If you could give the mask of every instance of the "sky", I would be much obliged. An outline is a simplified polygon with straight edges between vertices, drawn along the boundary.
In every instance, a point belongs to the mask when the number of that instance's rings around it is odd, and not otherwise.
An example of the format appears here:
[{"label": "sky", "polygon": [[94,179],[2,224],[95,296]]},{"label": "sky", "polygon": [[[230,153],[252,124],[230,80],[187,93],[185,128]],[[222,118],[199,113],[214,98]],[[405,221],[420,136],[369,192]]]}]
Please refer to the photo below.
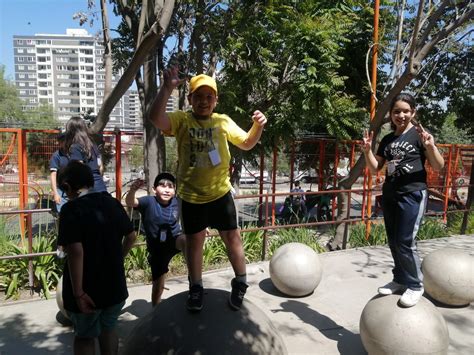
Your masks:
[{"label": "sky", "polygon": [[[91,34],[95,34],[101,30],[101,23],[100,18],[94,21],[94,27],[90,27],[88,23],[81,27],[78,20],[73,20],[73,14],[80,11],[87,12],[87,0],[0,0],[0,65],[5,65],[5,77],[10,80],[14,80],[13,41],[13,35],[32,35],[41,33],[56,34],[66,34],[66,28],[82,28],[87,30]],[[119,19],[115,17],[110,9],[108,13],[110,18],[110,27],[113,28],[118,25]],[[100,7],[98,0],[96,0],[96,4]]]}]

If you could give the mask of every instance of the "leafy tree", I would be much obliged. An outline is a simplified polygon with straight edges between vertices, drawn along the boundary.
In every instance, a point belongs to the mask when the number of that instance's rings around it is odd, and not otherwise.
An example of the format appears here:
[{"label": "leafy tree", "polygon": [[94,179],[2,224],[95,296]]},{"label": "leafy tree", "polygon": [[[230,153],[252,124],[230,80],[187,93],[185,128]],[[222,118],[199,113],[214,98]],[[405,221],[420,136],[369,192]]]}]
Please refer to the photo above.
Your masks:
[{"label": "leafy tree", "polygon": [[22,110],[23,101],[19,97],[16,89],[13,83],[9,82],[5,77],[5,67],[2,65],[0,65],[0,125],[5,126],[12,127],[25,120],[25,116]]},{"label": "leafy tree", "polygon": [[454,112],[447,115],[440,129],[436,131],[436,135],[438,143],[453,144],[472,144],[473,139],[472,138],[468,131],[463,129],[456,126],[457,116]]},{"label": "leafy tree", "polygon": [[[387,90],[383,94],[383,99],[379,101],[374,119],[370,123],[369,130],[374,132],[376,137],[380,132],[381,127],[385,123],[390,104],[394,97],[407,88],[410,83],[417,78],[426,63],[436,55],[438,49],[442,48],[444,42],[450,39],[462,37],[467,32],[468,25],[474,16],[474,7],[471,0],[456,1],[446,0],[435,2],[420,0],[416,6],[406,6],[406,1],[398,2],[396,6],[399,14],[398,31],[392,47],[388,48],[393,54],[392,70],[387,85]],[[365,165],[363,154],[346,177],[338,183],[341,189],[349,189],[360,175]],[[347,197],[343,194],[338,197],[342,208],[338,209],[338,220],[344,219],[349,207]],[[345,226],[342,224],[337,227],[336,239],[342,241]],[[406,28],[403,21],[404,17],[413,18],[413,25]]]}]

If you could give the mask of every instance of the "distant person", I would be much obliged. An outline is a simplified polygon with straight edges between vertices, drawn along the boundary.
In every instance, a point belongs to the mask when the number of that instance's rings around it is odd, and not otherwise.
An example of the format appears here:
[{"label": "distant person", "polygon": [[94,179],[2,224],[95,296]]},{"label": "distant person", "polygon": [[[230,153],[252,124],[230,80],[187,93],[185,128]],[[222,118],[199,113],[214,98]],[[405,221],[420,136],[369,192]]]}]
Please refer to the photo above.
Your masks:
[{"label": "distant person", "polygon": [[409,307],[414,306],[420,299],[424,292],[420,258],[418,254],[415,240],[426,206],[428,198],[427,189],[427,174],[425,170],[425,160],[427,159],[434,170],[443,169],[444,161],[435,144],[433,136],[414,120],[416,114],[415,101],[413,95],[402,93],[395,97],[391,104],[390,111],[390,116],[394,132],[390,133],[382,138],[375,156],[371,149],[373,138],[373,132],[364,132],[362,148],[367,166],[374,176],[387,163],[386,177],[382,192],[382,206],[388,242],[394,260],[393,281],[378,289],[379,294],[386,295],[399,292],[403,292],[399,302],[402,306]]},{"label": "distant person", "polygon": [[[296,181],[294,184],[294,186],[290,191],[290,193],[296,192],[297,193],[304,193],[304,191],[301,187],[300,185],[300,181]],[[304,201],[306,200],[306,196],[303,194],[297,194],[299,195],[295,195],[300,197],[302,201]]]},{"label": "distant person", "polygon": [[172,91],[184,81],[178,78],[178,67],[164,70],[162,86],[151,108],[149,118],[157,128],[176,137],[178,149],[178,158],[179,162],[177,176],[178,195],[181,200],[183,226],[186,236],[186,254],[191,285],[188,296],[187,307],[189,311],[200,311],[203,306],[203,288],[202,277],[203,247],[206,236],[206,230],[209,226],[218,230],[221,237],[226,246],[230,262],[236,275],[231,282],[232,291],[229,300],[229,306],[234,310],[240,310],[248,285],[247,280],[245,258],[241,237],[237,224],[237,215],[229,176],[230,156],[228,141],[243,150],[250,150],[256,145],[260,138],[267,119],[261,111],[254,111],[252,117],[253,125],[247,133],[237,125],[229,116],[213,112],[218,100],[217,84],[213,78],[203,74],[195,76],[189,82],[190,91],[188,98],[193,110],[186,112],[181,111],[166,113],[166,106]]},{"label": "distant person", "polygon": [[80,117],[72,117],[66,124],[65,150],[68,155],[70,160],[75,160],[83,162],[90,167],[94,177],[94,185],[91,191],[98,192],[107,192],[107,189],[103,179],[103,168],[101,156],[98,147],[90,136],[88,128],[84,119]]},{"label": "distant person", "polygon": [[58,185],[67,194],[69,202],[61,208],[58,237],[59,244],[65,247],[67,254],[67,260],[63,274],[63,296],[64,306],[74,326],[74,354],[95,354],[95,339],[98,339],[100,348],[102,354],[118,354],[118,337],[115,331],[117,320],[128,296],[125,274],[124,259],[134,244],[136,237],[133,226],[120,202],[108,194],[93,192],[94,179],[90,168],[81,162],[72,161],[58,173]]},{"label": "distant person", "polygon": [[50,177],[51,189],[53,194],[53,198],[55,205],[54,212],[59,214],[61,209],[62,205],[67,202],[67,196],[58,188],[57,181],[57,174],[58,170],[66,166],[69,162],[69,158],[65,150],[65,133],[59,133],[56,138],[59,146],[58,150],[57,150],[52,154],[49,165],[50,167]]},{"label": "distant person", "polygon": [[185,250],[185,237],[179,223],[179,209],[178,202],[175,196],[175,178],[172,174],[166,173],[161,173],[156,176],[153,184],[154,196],[145,196],[138,198],[135,195],[137,190],[146,183],[142,180],[137,180],[133,182],[127,195],[125,200],[128,207],[136,208],[140,212],[144,229],[145,229],[147,248],[149,255],[148,259],[151,269],[153,282],[151,299],[153,307],[161,301],[161,297],[164,289],[166,273],[169,271],[169,263],[174,256],[180,252]]}]

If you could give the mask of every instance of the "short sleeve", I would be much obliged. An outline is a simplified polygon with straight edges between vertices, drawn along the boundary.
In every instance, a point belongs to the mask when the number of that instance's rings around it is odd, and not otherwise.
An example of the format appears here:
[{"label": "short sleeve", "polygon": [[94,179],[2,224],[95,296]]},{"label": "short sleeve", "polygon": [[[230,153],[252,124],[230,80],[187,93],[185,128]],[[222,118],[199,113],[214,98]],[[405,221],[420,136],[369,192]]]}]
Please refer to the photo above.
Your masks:
[{"label": "short sleeve", "polygon": [[57,171],[59,168],[59,156],[57,150],[56,153],[55,151],[51,157],[49,164],[50,171]]},{"label": "short sleeve", "polygon": [[69,151],[70,156],[70,160],[82,161],[85,162],[86,160],[86,156],[85,158],[84,152],[80,145],[76,144],[72,144]]},{"label": "short sleeve", "polygon": [[237,146],[245,142],[246,139],[248,134],[233,121],[230,117],[226,115],[222,115],[226,124],[225,123],[226,128],[227,136],[228,141]]}]

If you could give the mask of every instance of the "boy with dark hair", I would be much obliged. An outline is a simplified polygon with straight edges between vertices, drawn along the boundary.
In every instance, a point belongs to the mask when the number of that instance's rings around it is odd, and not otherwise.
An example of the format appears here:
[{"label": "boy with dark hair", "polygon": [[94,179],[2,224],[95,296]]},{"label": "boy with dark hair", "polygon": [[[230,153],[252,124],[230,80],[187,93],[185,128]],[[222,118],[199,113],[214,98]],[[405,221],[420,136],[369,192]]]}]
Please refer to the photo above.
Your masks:
[{"label": "boy with dark hair", "polygon": [[218,102],[217,84],[212,77],[202,74],[192,77],[190,82],[188,99],[192,107],[192,111],[185,112],[181,111],[166,113],[166,106],[172,91],[184,81],[178,78],[179,67],[173,67],[163,72],[163,83],[150,111],[149,118],[155,126],[164,132],[176,136],[179,162],[177,175],[178,185],[178,195],[181,200],[181,209],[183,225],[186,236],[186,253],[190,282],[190,288],[187,304],[188,311],[201,311],[203,304],[202,265],[203,261],[203,247],[206,236],[207,226],[217,229],[226,247],[235,275],[231,282],[232,289],[229,300],[230,307],[235,310],[240,310],[247,288],[245,257],[240,233],[237,227],[237,216],[229,174],[230,159],[229,142],[243,150],[250,150],[258,143],[267,120],[264,114],[258,110],[254,111],[251,118],[253,122],[251,129],[247,132],[238,126],[229,116],[213,112]]},{"label": "boy with dark hair", "polygon": [[149,255],[148,259],[151,269],[153,282],[151,299],[153,307],[160,302],[164,288],[165,280],[165,275],[169,271],[168,266],[171,259],[177,254],[185,249],[185,238],[179,223],[178,212],[179,214],[178,202],[175,196],[175,179],[172,174],[164,172],[157,175],[153,185],[154,196],[145,196],[138,198],[135,197],[136,191],[145,184],[143,180],[136,180],[131,186],[125,200],[128,207],[137,208],[141,215],[146,236],[147,248]]},{"label": "boy with dark hair", "polygon": [[69,202],[63,206],[60,213],[58,243],[66,248],[67,258],[63,275],[63,295],[64,307],[75,326],[74,354],[95,354],[95,339],[98,338],[102,354],[118,354],[118,337],[115,331],[117,319],[128,295],[125,275],[124,258],[132,247],[136,238],[135,232],[126,212],[120,203],[108,194],[89,192],[94,185],[94,179],[91,169],[86,165],[77,161],[72,161],[58,173],[58,185],[67,195]]}]

